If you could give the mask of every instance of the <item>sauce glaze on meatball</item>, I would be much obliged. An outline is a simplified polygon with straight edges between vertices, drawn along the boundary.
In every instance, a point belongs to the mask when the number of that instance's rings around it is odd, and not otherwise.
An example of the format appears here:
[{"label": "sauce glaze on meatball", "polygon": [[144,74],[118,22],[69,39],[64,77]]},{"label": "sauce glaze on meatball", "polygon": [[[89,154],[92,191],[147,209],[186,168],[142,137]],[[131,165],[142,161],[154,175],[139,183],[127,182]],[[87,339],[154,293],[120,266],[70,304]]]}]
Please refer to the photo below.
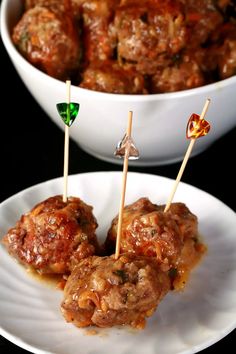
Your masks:
[{"label": "sauce glaze on meatball", "polygon": [[[168,271],[172,281],[173,288],[178,289],[183,288],[191,270],[200,259],[205,250],[205,246],[200,242],[198,234],[198,226],[197,217],[182,203],[172,203],[169,210],[165,214],[163,205],[158,206],[152,203],[146,198],[140,198],[138,201],[124,208],[120,249],[120,253],[133,253],[137,255],[156,257],[157,260],[162,270]],[[118,216],[113,219],[104,247],[110,255],[115,249],[118,221]]]},{"label": "sauce glaze on meatball", "polygon": [[79,66],[81,55],[81,47],[78,35],[70,10],[69,2],[65,0],[61,3],[57,1],[41,1],[37,5],[26,11],[14,29],[12,37],[15,44],[24,57],[31,63],[49,75],[62,80],[67,79]]},{"label": "sauce glaze on meatball", "polygon": [[137,256],[130,254],[123,254],[116,261],[114,256],[108,257],[90,257],[81,261],[73,270],[67,281],[64,291],[64,299],[61,306],[62,312],[67,322],[71,322],[79,327],[83,327],[91,325],[95,325],[99,327],[110,327],[114,325],[120,325],[127,324],[137,328],[143,328],[145,324],[145,318],[152,315],[161,300],[170,288],[170,281],[167,274],[158,267],[158,263],[155,258],[143,257]]},{"label": "sauce glaze on meatball", "polygon": [[29,212],[21,216],[15,227],[10,229],[3,239],[3,242],[7,248],[9,253],[25,266],[32,268],[38,272],[44,274],[62,274],[69,273],[71,265],[82,259],[94,254],[98,249],[98,244],[95,234],[95,230],[97,226],[96,220],[92,213],[92,207],[84,203],[81,199],[73,197],[69,197],[66,203],[63,201],[61,196],[53,196],[38,204]]}]

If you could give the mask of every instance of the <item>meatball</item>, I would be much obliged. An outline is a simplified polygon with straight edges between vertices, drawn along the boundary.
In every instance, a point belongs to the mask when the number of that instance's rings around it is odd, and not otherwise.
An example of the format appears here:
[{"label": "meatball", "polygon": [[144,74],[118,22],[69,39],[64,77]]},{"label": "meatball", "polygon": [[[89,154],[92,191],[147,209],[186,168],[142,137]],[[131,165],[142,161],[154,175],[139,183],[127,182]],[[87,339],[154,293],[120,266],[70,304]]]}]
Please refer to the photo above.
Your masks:
[{"label": "meatball", "polygon": [[[160,207],[153,205],[150,201],[145,198],[141,198],[135,203],[125,207],[123,215],[122,230],[120,249],[121,253],[133,252],[137,255],[154,256],[158,259],[164,270],[168,270],[171,266],[175,266],[180,254],[183,244],[183,237],[178,226],[171,213],[163,213]],[[108,232],[108,236],[105,243],[105,248],[113,252],[116,240],[118,221],[118,216],[112,222],[111,228]]]},{"label": "meatball", "polygon": [[78,69],[80,60],[81,53],[80,44],[73,20],[69,11],[68,11],[62,6],[63,12],[60,7],[56,7],[52,6],[55,1],[49,6],[36,6],[26,11],[14,29],[12,38],[14,43],[25,58],[31,63],[49,75],[62,80],[67,79],[74,71]]},{"label": "meatball", "polygon": [[172,92],[189,89],[201,86],[206,83],[202,70],[197,61],[193,56],[185,55],[179,60],[177,57],[176,61],[176,65],[168,66],[161,70],[158,70],[151,78],[151,93],[157,93]]},{"label": "meatball", "polygon": [[[137,255],[151,256],[155,256],[163,271],[168,271],[171,279],[173,288],[178,289],[183,288],[191,270],[197,263],[205,251],[205,247],[200,241],[198,235],[198,228],[197,217],[189,211],[189,209],[182,203],[172,203],[170,209],[164,214],[164,205],[158,206],[153,204],[146,198],[142,198],[134,203],[124,208],[120,249],[120,253],[133,253]],[[109,254],[114,253],[117,232],[118,216],[112,222],[104,247]]]},{"label": "meatball", "polygon": [[114,24],[118,39],[118,44],[117,49],[119,61],[124,62],[132,63],[138,70],[144,74],[154,74],[160,63],[159,55],[162,63],[166,55],[171,56],[179,52],[186,44],[186,30],[182,8],[179,2],[167,0],[163,1],[157,0],[147,0],[145,1],[126,1],[124,5],[120,6],[116,11]]},{"label": "meatball", "polygon": [[[198,233],[198,221],[196,216],[189,210],[185,204],[181,203],[171,203],[170,207],[168,212],[178,225],[182,238],[184,241],[189,238],[197,237]],[[163,204],[160,209],[164,210],[165,206]]]},{"label": "meatball", "polygon": [[222,10],[226,10],[228,6],[230,6],[232,2],[232,0],[217,0],[215,1],[219,9],[220,8]]},{"label": "meatball", "polygon": [[223,23],[223,17],[219,10],[218,11],[217,5],[215,0],[181,0],[181,2],[185,4],[186,23],[188,30],[189,41],[188,42],[188,47],[197,47],[202,44],[206,42],[210,36],[219,25]]},{"label": "meatball", "polygon": [[91,62],[101,60],[101,61],[113,58],[116,45],[116,37],[113,32],[112,25],[112,21],[114,16],[114,12],[116,7],[120,1],[118,0],[107,0],[103,1],[97,0],[88,0],[83,2],[82,7],[83,31],[84,61]]},{"label": "meatball", "polygon": [[68,11],[72,11],[72,13],[75,19],[79,19],[81,15],[82,9],[82,5],[85,1],[89,1],[87,0],[25,0],[25,9],[27,10],[38,5],[51,8],[52,9],[58,11],[65,11],[65,9]]},{"label": "meatball", "polygon": [[[190,212],[190,210],[182,203],[172,203],[170,207],[169,212],[172,216],[178,226],[183,239],[182,247],[180,253],[180,255],[176,263],[169,271],[169,275],[171,279],[172,283],[172,288],[176,290],[182,290],[188,280],[191,271],[199,262],[202,257],[205,253],[207,249],[203,242],[201,240],[199,236],[198,229],[198,221],[196,216]],[[161,208],[164,209],[164,206]]]},{"label": "meatball", "polygon": [[[230,39],[225,39],[221,52],[220,52],[218,61],[219,71],[220,78],[223,79],[236,75],[236,39],[232,39],[228,38]],[[236,26],[235,29],[236,31]]]},{"label": "meatball", "polygon": [[91,325],[95,325],[99,327],[110,327],[114,325],[120,325],[127,324],[137,328],[143,328],[145,324],[145,317],[151,316],[162,299],[170,288],[170,282],[167,274],[158,268],[156,258],[140,257],[130,254],[125,254],[115,260],[114,256],[108,257],[90,257],[81,261],[73,270],[67,281],[64,291],[64,299],[61,305],[62,312],[67,322],[72,322],[79,327],[83,327]]},{"label": "meatball", "polygon": [[60,15],[66,11],[70,11],[71,7],[71,0],[25,0],[25,10],[28,10],[34,7],[39,6],[41,6],[50,9],[54,12],[56,12]]},{"label": "meatball", "polygon": [[218,68],[219,74],[220,79],[224,79],[236,74],[236,24],[232,23],[227,23],[222,26],[218,28],[218,29],[212,36],[212,40],[214,44],[213,48]]},{"label": "meatball", "polygon": [[113,93],[120,94],[138,94],[146,92],[145,85],[145,81],[142,75],[138,73],[132,68],[126,70],[118,66],[118,64],[110,62],[104,62],[103,64],[99,63],[91,65],[83,72],[82,79],[80,86],[81,87],[97,91]]},{"label": "meatball", "polygon": [[98,246],[95,231],[97,224],[96,220],[92,213],[92,207],[86,204],[78,198],[74,197],[69,197],[66,203],[63,201],[61,196],[54,196],[38,204],[29,212],[23,215],[17,223],[15,227],[10,229],[3,239],[3,242],[11,255],[26,266],[32,268],[42,274],[64,274],[70,272],[71,263],[75,263],[81,259],[94,254],[98,250]]}]

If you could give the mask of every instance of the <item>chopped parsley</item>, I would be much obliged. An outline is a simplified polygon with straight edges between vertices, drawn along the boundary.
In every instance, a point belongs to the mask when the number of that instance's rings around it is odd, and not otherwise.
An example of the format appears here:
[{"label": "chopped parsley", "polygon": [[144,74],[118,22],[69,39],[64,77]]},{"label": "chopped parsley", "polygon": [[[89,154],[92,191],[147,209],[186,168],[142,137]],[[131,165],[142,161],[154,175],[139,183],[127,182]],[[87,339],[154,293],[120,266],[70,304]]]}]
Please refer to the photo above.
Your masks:
[{"label": "chopped parsley", "polygon": [[128,277],[125,271],[123,270],[117,270],[113,271],[113,273],[114,274],[120,277],[121,278],[123,283],[127,281],[128,279]]},{"label": "chopped parsley", "polygon": [[168,273],[170,278],[173,279],[177,276],[178,273],[177,268],[171,268]]}]

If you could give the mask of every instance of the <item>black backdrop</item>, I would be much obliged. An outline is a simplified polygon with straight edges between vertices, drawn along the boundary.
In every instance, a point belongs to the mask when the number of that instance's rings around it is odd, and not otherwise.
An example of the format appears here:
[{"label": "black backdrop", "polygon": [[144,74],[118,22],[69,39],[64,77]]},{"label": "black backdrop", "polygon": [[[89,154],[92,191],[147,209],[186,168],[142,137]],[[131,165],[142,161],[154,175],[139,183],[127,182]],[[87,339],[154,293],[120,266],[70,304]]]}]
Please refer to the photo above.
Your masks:
[{"label": "black backdrop", "polygon": [[[51,122],[26,89],[15,71],[1,43],[0,49],[1,67],[1,101],[0,110],[1,118],[0,139],[1,173],[0,202],[23,189],[40,182],[57,177],[62,176],[64,134]],[[236,128],[210,147],[206,152],[190,159],[182,180],[208,192],[221,200],[236,212],[235,186],[236,176],[235,168],[236,162],[235,156]],[[70,174],[97,171],[121,170],[120,166],[104,162],[94,158],[81,150],[72,140],[70,146]],[[130,171],[143,172],[175,178],[181,164],[177,163],[173,165],[141,168],[129,167]],[[229,353],[235,342],[235,331],[217,343],[201,352],[202,354]],[[11,343],[4,338],[0,336],[0,352],[5,354],[10,353],[28,353]]]}]

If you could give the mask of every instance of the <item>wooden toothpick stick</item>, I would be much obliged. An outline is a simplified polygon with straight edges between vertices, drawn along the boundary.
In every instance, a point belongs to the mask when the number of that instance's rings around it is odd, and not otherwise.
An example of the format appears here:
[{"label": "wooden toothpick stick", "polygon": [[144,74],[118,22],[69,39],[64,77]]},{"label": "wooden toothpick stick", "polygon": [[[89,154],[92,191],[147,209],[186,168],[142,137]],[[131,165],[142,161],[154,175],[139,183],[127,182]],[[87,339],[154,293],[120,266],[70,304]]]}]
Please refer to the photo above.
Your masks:
[{"label": "wooden toothpick stick", "polygon": [[[69,158],[69,126],[65,124],[65,131],[64,150],[64,172],[63,191],[63,202],[67,202],[67,198],[68,182],[68,176]],[[71,81],[67,80],[66,83],[66,102],[69,106],[70,102],[70,91]]]},{"label": "wooden toothpick stick", "polygon": [[[193,138],[191,138],[190,143],[187,150],[185,155],[183,161],[176,179],[172,190],[166,205],[164,211],[165,212],[167,212],[169,209],[175,194],[179,183],[181,179],[187,163],[193,148],[195,143],[197,139],[197,137]],[[204,119],[210,103],[210,99],[207,99],[201,114],[200,117],[200,121]]]},{"label": "wooden toothpick stick", "polygon": [[126,186],[127,179],[128,165],[130,146],[129,138],[131,138],[132,122],[132,118],[133,112],[129,110],[128,118],[128,122],[126,134],[128,138],[128,141],[126,145],[125,152],[123,168],[122,183],[122,187],[120,204],[118,220],[117,235],[116,242],[115,259],[118,259],[120,252],[120,245],[122,228],[123,214],[125,200]]},{"label": "wooden toothpick stick", "polygon": [[67,195],[68,177],[69,155],[69,127],[72,125],[78,114],[80,105],[79,103],[71,102],[70,101],[70,95],[71,81],[67,79],[66,84],[66,102],[58,103],[56,106],[58,112],[65,125],[64,149],[64,171],[63,176],[64,174],[63,183],[63,202],[67,202]]}]

